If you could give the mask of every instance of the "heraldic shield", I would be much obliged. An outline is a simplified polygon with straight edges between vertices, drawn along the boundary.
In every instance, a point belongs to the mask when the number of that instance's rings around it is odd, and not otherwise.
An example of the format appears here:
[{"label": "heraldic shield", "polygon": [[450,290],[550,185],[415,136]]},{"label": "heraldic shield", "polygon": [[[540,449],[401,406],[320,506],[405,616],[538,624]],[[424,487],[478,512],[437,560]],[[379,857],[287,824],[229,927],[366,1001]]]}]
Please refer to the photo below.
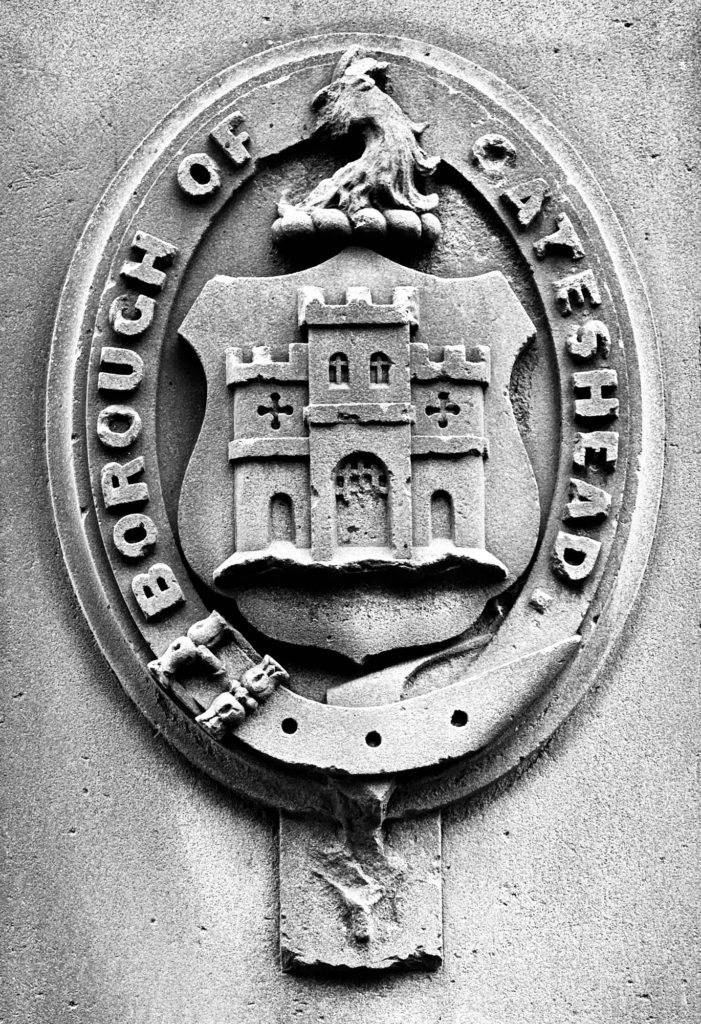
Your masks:
[{"label": "heraldic shield", "polygon": [[214,277],[205,286],[180,327],[181,336],[195,349],[207,378],[207,403],[204,421],[183,482],[179,507],[180,538],[186,559],[203,584],[232,599],[251,626],[273,640],[332,650],[360,663],[381,652],[434,644],[460,636],[479,618],[487,601],[511,586],[527,568],[537,541],[540,512],[537,485],[511,408],[509,385],[515,360],[535,336],[535,327],[500,271],[465,279],[442,279],[406,268],[369,249],[352,247],[313,269],[269,279]]}]

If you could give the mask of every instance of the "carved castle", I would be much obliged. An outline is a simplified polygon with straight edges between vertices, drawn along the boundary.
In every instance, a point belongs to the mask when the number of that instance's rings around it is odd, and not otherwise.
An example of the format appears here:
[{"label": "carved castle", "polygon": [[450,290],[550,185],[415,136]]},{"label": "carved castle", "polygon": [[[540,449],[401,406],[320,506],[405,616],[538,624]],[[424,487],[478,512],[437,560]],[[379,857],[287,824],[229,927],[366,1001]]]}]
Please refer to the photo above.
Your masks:
[{"label": "carved castle", "polygon": [[289,343],[287,360],[274,360],[266,346],[227,350],[227,383],[233,395],[234,438],[228,448],[234,474],[235,552],[217,571],[214,578],[232,577],[246,567],[252,570],[286,565],[368,569],[392,564],[406,568],[467,564],[503,577],[505,566],[485,550],[484,509],[484,460],[487,454],[483,415],[484,390],[490,380],[490,353],[487,347],[444,346],[441,360],[431,360],[428,346],[411,340],[419,318],[416,289],[395,288],[392,304],[374,304],[369,289],[348,288],[345,304],[327,304],[320,288],[301,288],[299,294],[299,326],[303,340]]}]

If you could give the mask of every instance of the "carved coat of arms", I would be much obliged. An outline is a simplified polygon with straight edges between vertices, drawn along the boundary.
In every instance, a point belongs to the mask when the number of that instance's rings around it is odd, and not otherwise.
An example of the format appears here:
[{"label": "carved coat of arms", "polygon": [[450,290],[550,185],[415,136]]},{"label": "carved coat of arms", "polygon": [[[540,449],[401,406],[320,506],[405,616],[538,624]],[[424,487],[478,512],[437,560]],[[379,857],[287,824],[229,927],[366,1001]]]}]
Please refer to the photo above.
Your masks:
[{"label": "carved coat of arms", "polygon": [[[536,542],[539,519],[537,488],[507,395],[513,362],[535,330],[505,279],[497,273],[466,281],[442,281],[405,269],[372,251],[351,247],[312,271],[260,281],[218,278],[207,285],[180,328],[197,352],[208,376],[206,420],[183,483],[179,509],[181,540],[188,562],[201,579],[233,595],[245,617],[260,631],[280,640],[328,648],[358,660],[397,647],[435,643],[460,634],[479,616],[487,599],[509,586],[525,570]],[[216,444],[227,447],[228,464],[210,457]],[[214,525],[209,514],[214,501],[220,506]],[[391,602],[391,614],[382,614],[381,602]]]},{"label": "carved coat of arms", "polygon": [[279,48],[224,75],[157,131],[151,146],[123,169],[82,240],[58,316],[49,389],[49,458],[56,518],[69,567],[85,612],[123,684],[145,713],[188,757],[226,785],[280,811],[280,943],[283,968],[337,970],[437,967],[441,961],[440,807],[475,792],[529,756],[566,715],[597,673],[631,602],[644,567],[659,484],[660,408],[656,389],[654,334],[642,291],[597,186],[558,135],[551,138],[526,102],[462,59],[406,41],[335,35]]}]

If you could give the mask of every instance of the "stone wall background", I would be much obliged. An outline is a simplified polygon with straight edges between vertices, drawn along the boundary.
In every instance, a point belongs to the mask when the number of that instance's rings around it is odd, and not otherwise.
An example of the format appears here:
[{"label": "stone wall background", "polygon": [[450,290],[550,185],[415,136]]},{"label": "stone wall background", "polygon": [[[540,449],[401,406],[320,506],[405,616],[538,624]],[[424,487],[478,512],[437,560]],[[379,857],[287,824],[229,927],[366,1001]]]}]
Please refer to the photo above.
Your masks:
[{"label": "stone wall background", "polygon": [[[7,246],[0,283],[3,369],[3,680],[0,698],[6,887],[2,1024],[58,1022],[287,1024],[291,1020],[373,1024],[557,1024],[577,1020],[607,1024],[701,1022],[696,900],[699,887],[698,666],[701,660],[698,566],[701,463],[699,361],[699,6],[693,2],[482,0],[383,0],[357,8],[340,0],[282,3],[163,0],[58,0],[53,4],[7,0],[3,6],[3,193],[0,222]],[[577,147],[606,190],[635,252],[659,328],[666,379],[668,431],[666,484],[658,534],[643,591],[625,636],[596,688],[528,770],[493,793],[444,815],[445,968],[438,973],[347,984],[280,975],[277,966],[277,900],[273,817],[230,797],[196,772],[152,730],[122,692],[99,651],[72,594],[52,524],[43,451],[44,388],[53,316],[71,255],[86,219],[126,155],[185,93],[221,68],[266,46],[299,36],[345,29],[406,34],[457,51],[498,74],[540,108]]]}]

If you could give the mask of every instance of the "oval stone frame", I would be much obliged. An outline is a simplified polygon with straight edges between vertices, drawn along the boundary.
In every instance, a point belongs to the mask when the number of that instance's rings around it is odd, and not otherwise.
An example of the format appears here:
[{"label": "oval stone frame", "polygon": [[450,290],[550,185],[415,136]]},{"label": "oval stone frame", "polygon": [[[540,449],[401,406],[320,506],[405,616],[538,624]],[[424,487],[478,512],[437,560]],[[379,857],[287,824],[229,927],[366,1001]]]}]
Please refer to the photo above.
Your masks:
[{"label": "oval stone frame", "polygon": [[[149,720],[192,761],[230,788],[262,803],[295,812],[326,808],[326,774],[397,775],[389,818],[435,808],[473,793],[509,770],[546,740],[594,682],[621,631],[642,580],[653,537],[662,482],[664,425],[662,380],[655,330],[646,294],[618,222],[597,182],[574,150],[536,109],[499,79],[461,57],[412,40],[361,34],[333,34],[282,45],[232,66],[185,98],[131,155],[99,203],[82,236],[64,286],[53,338],[47,397],[47,443],[51,493],[63,553],[83,611],[119,681]],[[568,213],[599,282],[603,300],[597,310],[610,326],[612,347],[609,364],[618,370],[620,443],[611,514],[596,535],[603,545],[594,572],[577,588],[553,575],[551,564],[571,470],[574,419],[564,416],[555,497],[527,583],[473,676],[398,704],[352,708],[316,703],[281,687],[260,712],[245,721],[226,745],[214,742],[179,706],[165,699],[145,667],[177,635],[208,612],[190,581],[169,525],[158,478],[155,421],[159,356],[174,290],[210,221],[261,160],[294,146],[311,130],[310,98],[327,80],[341,52],[355,43],[384,56],[416,106],[431,111],[429,147],[483,195],[531,264],[549,321],[559,369],[563,411],[572,408],[572,370],[565,346],[577,317],[559,317],[553,290],[554,267],[533,257],[533,240],[552,231],[550,214]],[[143,423],[140,452],[151,461],[149,514],[159,528],[154,560],[174,567],[186,601],[167,620],[144,620],[130,593],[130,580],[140,567],[125,563],[109,545],[113,522],[97,514],[91,477],[105,457],[95,429],[99,345],[110,344],[106,314],[119,286],[118,271],[137,228],[177,242],[180,251],[167,294],[159,298],[159,313],[139,350],[146,368],[136,404]],[[239,168],[223,165],[221,188],[205,202],[185,202],[176,181],[182,159],[203,149],[210,131],[230,112],[243,110],[252,159]],[[504,189],[536,175],[545,179],[554,199],[536,234],[523,231],[501,197]],[[514,165],[491,166],[477,143],[486,125],[516,148]],[[555,600],[545,616],[533,603],[533,593],[544,588]],[[283,731],[280,723],[291,716],[299,725],[294,735]],[[468,716],[458,729],[450,721],[456,708]],[[382,745],[368,747],[367,734],[380,733]]]}]

